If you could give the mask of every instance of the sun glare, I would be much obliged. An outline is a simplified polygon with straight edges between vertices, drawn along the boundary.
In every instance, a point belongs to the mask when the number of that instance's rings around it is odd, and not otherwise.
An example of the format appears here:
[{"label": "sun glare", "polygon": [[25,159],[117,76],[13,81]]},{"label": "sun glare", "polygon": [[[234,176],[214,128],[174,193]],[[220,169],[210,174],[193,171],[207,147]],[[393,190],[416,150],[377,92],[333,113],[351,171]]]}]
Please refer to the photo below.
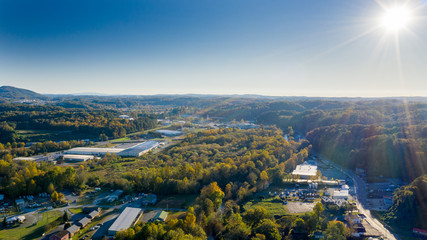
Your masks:
[{"label": "sun glare", "polygon": [[401,29],[406,27],[410,21],[411,21],[412,17],[410,10],[406,7],[402,6],[398,6],[388,9],[382,18],[382,26],[383,26],[389,30],[393,31],[397,31]]}]

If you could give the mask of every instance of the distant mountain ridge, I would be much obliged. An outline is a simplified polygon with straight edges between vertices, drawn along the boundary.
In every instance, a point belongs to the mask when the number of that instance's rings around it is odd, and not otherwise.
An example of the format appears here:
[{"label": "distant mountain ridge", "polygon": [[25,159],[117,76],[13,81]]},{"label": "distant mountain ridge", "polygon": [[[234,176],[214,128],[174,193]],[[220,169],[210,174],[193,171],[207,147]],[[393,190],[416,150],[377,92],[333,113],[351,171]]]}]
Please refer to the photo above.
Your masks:
[{"label": "distant mountain ridge", "polygon": [[49,99],[49,98],[43,95],[30,90],[18,88],[10,86],[3,86],[1,87],[0,88],[0,98],[11,100],[45,100]]}]

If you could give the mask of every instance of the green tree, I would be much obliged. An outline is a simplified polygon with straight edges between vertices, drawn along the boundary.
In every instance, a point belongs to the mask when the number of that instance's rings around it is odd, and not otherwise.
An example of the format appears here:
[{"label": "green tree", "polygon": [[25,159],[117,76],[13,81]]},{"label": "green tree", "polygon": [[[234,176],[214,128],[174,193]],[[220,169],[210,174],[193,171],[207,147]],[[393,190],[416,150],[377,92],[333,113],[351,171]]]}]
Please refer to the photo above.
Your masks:
[{"label": "green tree", "polygon": [[321,214],[323,213],[324,209],[323,204],[319,202],[317,203],[316,204],[313,209],[313,212],[316,218],[317,222],[319,222]]},{"label": "green tree", "polygon": [[276,223],[269,219],[263,219],[256,229],[255,230],[256,233],[263,234],[267,239],[276,240],[280,240],[281,238],[280,234],[278,230],[278,226]]},{"label": "green tree", "polygon": [[70,217],[67,211],[64,211],[64,213],[62,219],[64,223],[68,221],[69,221]]},{"label": "green tree", "polygon": [[349,231],[346,226],[342,222],[338,221],[332,221],[328,223],[326,231],[324,232],[325,238],[327,240],[345,240],[348,235],[349,235]]},{"label": "green tree", "polygon": [[262,220],[269,217],[266,209],[262,207],[256,207],[252,209],[249,209],[245,214],[243,218],[248,225],[253,228],[257,226],[261,221]]},{"label": "green tree", "polygon": [[211,200],[214,204],[215,209],[218,209],[222,203],[222,201],[225,195],[221,188],[218,186],[217,182],[214,182],[204,187],[201,191],[200,198],[204,200],[205,199],[207,198]]},{"label": "green tree", "polygon": [[53,191],[51,195],[51,201],[53,202],[57,202],[59,200],[59,196],[57,192],[55,191]]}]

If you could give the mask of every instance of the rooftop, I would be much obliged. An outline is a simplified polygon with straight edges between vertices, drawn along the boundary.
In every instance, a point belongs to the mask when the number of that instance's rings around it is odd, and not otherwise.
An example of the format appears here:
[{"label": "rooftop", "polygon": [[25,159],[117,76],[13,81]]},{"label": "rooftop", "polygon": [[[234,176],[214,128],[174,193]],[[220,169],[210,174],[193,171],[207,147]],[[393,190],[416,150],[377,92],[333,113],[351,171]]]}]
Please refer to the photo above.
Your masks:
[{"label": "rooftop", "polygon": [[317,166],[315,166],[308,164],[300,164],[302,165],[297,165],[295,170],[291,173],[294,175],[314,176],[316,176],[317,172]]},{"label": "rooftop", "polygon": [[79,231],[80,229],[80,227],[76,225],[72,224],[74,225],[72,225],[68,228],[65,230],[67,231],[74,234],[75,233]]},{"label": "rooftop", "polygon": [[141,211],[141,209],[139,208],[126,207],[124,210],[108,230],[110,233],[110,231],[117,232],[121,230],[125,230],[132,226],[132,225],[137,218]]},{"label": "rooftop", "polygon": [[65,152],[65,154],[70,155],[104,155],[108,153],[114,153],[120,156],[139,156],[140,154],[152,149],[152,148],[157,147],[159,143],[155,141],[148,141],[137,144],[131,147],[123,148],[118,147],[108,148],[101,148],[81,147],[73,148]]}]

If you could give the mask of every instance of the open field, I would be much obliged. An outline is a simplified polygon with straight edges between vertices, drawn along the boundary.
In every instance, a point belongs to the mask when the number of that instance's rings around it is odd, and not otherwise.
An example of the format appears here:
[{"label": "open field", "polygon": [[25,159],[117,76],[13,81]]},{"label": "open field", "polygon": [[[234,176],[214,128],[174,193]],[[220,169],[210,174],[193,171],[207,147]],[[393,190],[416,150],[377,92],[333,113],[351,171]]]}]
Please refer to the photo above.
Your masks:
[{"label": "open field", "polygon": [[286,205],[283,204],[281,200],[274,197],[267,197],[269,198],[259,199],[254,199],[250,200],[243,205],[244,210],[246,211],[253,208],[258,207],[262,207],[266,209],[270,215],[286,215],[288,212]]},{"label": "open field", "polygon": [[198,195],[192,194],[188,195],[173,195],[162,198],[161,199],[155,206],[157,208],[174,208],[185,209],[192,205],[195,201],[195,200]]},{"label": "open field", "polygon": [[288,202],[287,205],[287,207],[289,211],[289,213],[293,213],[300,214],[313,211],[314,205],[315,207],[316,202],[312,203],[300,202]]},{"label": "open field", "polygon": [[17,240],[21,239],[26,240],[35,239],[42,236],[45,231],[45,226],[50,223],[54,222],[58,217],[62,216],[62,212],[58,211],[49,211],[51,212],[46,212],[35,215],[39,220],[29,226],[25,227],[21,226],[13,228],[8,229],[4,229],[0,231],[0,239]]},{"label": "open field", "polygon": [[70,208],[69,211],[73,214],[78,214],[83,212],[83,208]]}]

